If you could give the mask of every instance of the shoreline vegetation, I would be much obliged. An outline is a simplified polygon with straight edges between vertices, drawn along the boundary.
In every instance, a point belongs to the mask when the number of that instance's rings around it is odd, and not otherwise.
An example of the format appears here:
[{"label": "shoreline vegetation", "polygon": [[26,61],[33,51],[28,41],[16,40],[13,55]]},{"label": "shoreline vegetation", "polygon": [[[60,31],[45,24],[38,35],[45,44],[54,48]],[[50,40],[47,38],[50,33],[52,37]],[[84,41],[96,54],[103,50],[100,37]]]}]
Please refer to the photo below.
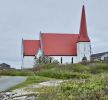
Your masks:
[{"label": "shoreline vegetation", "polygon": [[85,65],[81,64],[69,64],[65,65],[51,64],[39,65],[38,67],[34,67],[33,70],[22,70],[24,71],[18,70],[13,70],[7,71],[9,70],[0,71],[0,77],[1,75],[20,76],[26,76],[28,77],[26,81],[12,88],[11,89],[11,90],[25,87],[31,84],[34,84],[43,82],[56,79],[61,80],[66,80],[66,81],[55,87],[55,86],[50,87],[46,86],[38,89],[34,88],[28,89],[27,91],[35,92],[39,92],[39,94],[35,96],[37,96],[38,100],[107,100],[108,98],[108,64],[106,63],[98,62],[94,62],[96,63],[89,63]]}]

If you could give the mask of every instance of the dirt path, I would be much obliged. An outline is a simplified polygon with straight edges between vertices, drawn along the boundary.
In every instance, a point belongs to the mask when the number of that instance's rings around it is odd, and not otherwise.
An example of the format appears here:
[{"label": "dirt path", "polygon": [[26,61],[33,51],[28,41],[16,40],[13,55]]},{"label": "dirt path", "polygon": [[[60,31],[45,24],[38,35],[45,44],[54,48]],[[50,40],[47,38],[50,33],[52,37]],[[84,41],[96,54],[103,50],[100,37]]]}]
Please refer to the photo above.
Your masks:
[{"label": "dirt path", "polygon": [[2,98],[2,99],[5,98],[6,100],[10,99],[8,100],[34,100],[37,99],[33,96],[29,97],[27,96],[33,94],[38,94],[38,92],[27,91],[28,88],[32,90],[32,89],[39,88],[47,86],[49,87],[54,86],[56,86],[65,81],[63,80],[49,80],[51,81],[42,82],[37,84],[29,85],[26,87],[14,90],[13,90],[10,92],[6,92],[0,95],[4,96]]}]

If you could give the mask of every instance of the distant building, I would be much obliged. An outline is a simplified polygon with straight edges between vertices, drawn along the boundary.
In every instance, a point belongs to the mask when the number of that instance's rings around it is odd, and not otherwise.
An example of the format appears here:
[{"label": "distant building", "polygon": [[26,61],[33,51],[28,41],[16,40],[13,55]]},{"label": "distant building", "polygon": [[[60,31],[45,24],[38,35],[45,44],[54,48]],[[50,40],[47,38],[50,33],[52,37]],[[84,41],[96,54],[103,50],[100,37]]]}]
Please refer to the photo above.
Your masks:
[{"label": "distant building", "polygon": [[[80,27],[80,30],[78,34],[73,34],[61,33],[41,33],[40,31],[40,40],[23,40],[22,43],[22,54],[24,58],[23,61],[23,67],[26,68],[27,66],[26,62],[27,63],[28,63],[27,59],[32,58],[32,60],[34,60],[34,58],[38,58],[42,56],[45,56],[52,57],[58,61],[59,63],[64,64],[69,63],[67,64],[74,63],[82,62],[83,59],[87,59],[85,60],[90,61],[91,51],[90,43],[90,39],[88,35],[87,29],[86,18],[85,10],[85,6],[83,4],[82,11]],[[33,61],[31,62],[31,66],[33,65]]]},{"label": "distant building", "polygon": [[91,60],[96,61],[108,61],[108,52],[102,52],[104,53],[99,53],[91,55]]},{"label": "distant building", "polygon": [[1,63],[3,64],[0,64],[0,70],[9,69],[11,68],[11,66],[5,63]]}]

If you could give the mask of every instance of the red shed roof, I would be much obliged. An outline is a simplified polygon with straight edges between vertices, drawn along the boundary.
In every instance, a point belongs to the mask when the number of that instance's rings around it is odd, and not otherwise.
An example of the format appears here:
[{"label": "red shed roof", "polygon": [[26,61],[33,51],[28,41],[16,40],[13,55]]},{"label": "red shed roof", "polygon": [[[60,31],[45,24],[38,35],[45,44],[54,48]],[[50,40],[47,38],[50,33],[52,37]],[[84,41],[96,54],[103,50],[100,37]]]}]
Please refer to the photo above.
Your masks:
[{"label": "red shed roof", "polygon": [[24,51],[23,52],[24,56],[35,56],[37,53],[40,47],[40,40],[23,40],[23,49]]},{"label": "red shed roof", "polygon": [[77,45],[76,45],[78,38],[78,34],[64,34],[50,33],[52,34],[46,33],[42,33],[42,42],[43,46],[42,44],[43,47],[44,55],[49,56],[76,56],[77,54]]}]

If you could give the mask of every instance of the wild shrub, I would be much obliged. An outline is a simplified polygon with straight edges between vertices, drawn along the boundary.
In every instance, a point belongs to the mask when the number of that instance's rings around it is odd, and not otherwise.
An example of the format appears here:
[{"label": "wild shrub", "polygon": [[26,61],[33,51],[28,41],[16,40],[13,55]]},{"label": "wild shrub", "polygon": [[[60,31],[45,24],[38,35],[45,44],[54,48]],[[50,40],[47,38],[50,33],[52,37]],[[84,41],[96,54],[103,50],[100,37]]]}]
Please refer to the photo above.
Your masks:
[{"label": "wild shrub", "polygon": [[90,72],[95,74],[98,73],[108,72],[108,64],[104,63],[95,63],[94,66],[90,67]]},{"label": "wild shrub", "polygon": [[97,76],[95,78],[95,76],[88,79],[74,79],[61,84],[60,86],[56,87],[51,87],[53,88],[46,87],[46,89],[42,88],[41,90],[40,88],[40,94],[38,96],[39,99],[37,100],[46,100],[44,99],[49,100],[108,100],[108,91],[107,86],[108,88],[108,83],[107,79],[108,79],[107,75],[101,75]]},{"label": "wild shrub", "polygon": [[11,76],[29,76],[33,75],[33,72],[29,71],[25,71],[17,70],[1,70],[0,73],[0,75]]},{"label": "wild shrub", "polygon": [[86,73],[81,73],[75,72],[65,71],[53,69],[49,70],[44,70],[40,72],[36,72],[36,75],[48,77],[59,79],[65,79],[78,78],[78,79],[82,78],[82,79],[90,77],[90,74]]}]

